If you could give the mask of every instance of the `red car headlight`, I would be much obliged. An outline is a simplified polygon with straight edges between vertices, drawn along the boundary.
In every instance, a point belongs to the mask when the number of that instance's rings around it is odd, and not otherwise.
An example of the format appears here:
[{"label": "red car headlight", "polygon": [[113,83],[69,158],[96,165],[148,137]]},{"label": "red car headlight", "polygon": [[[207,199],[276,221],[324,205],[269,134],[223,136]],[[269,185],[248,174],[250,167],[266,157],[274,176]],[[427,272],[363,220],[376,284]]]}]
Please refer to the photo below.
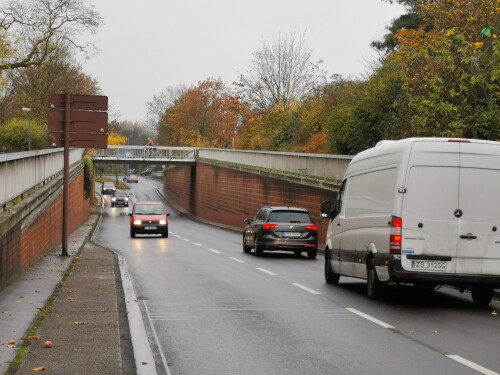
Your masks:
[{"label": "red car headlight", "polygon": [[142,221],[138,219],[135,219],[134,221],[134,225],[138,225],[142,224]]},{"label": "red car headlight", "polygon": [[161,219],[159,222],[160,225],[166,225],[167,223],[168,222],[164,219]]}]

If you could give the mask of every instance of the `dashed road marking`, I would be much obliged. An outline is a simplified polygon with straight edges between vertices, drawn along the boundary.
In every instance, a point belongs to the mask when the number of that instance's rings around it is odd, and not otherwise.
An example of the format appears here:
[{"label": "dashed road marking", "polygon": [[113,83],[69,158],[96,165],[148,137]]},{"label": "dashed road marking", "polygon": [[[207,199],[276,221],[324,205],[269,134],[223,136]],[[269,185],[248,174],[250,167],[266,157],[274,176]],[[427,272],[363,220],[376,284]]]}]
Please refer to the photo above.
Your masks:
[{"label": "dashed road marking", "polygon": [[258,270],[265,273],[270,275],[272,276],[276,276],[278,275],[274,273],[265,269],[261,268],[257,268],[257,270]]},{"label": "dashed road marking", "polygon": [[293,283],[291,284],[302,289],[310,293],[315,295],[319,295],[320,293],[309,288],[301,284],[297,283]]},{"label": "dashed road marking", "polygon": [[500,375],[499,373],[495,372],[477,364],[462,357],[457,355],[447,355],[445,356],[464,365],[483,374],[488,375]]},{"label": "dashed road marking", "polygon": [[197,243],[192,243],[195,245],[201,247],[202,245],[203,244]]},{"label": "dashed road marking", "polygon": [[208,248],[208,250],[217,254],[220,254],[221,252],[211,248]]},{"label": "dashed road marking", "polygon": [[240,263],[245,263],[245,262],[239,259],[233,257],[229,257],[229,259],[231,259]]},{"label": "dashed road marking", "polygon": [[183,238],[184,241],[189,242],[190,242],[190,240],[186,238]]},{"label": "dashed road marking", "polygon": [[382,321],[371,316],[353,308],[347,308],[345,309],[368,320],[385,328],[390,329],[394,329],[395,327]]}]

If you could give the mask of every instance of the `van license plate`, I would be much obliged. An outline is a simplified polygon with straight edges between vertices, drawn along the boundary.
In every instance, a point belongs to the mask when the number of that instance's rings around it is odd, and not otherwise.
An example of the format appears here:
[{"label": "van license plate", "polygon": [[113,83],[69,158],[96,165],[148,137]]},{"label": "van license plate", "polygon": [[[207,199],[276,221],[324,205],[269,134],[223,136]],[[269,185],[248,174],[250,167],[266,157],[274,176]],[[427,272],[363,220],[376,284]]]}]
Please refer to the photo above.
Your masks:
[{"label": "van license plate", "polygon": [[147,226],[143,228],[146,230],[155,230],[158,228],[155,226]]},{"label": "van license plate", "polygon": [[411,269],[414,270],[418,270],[439,271],[447,271],[448,262],[442,261],[432,261],[416,260],[412,260],[411,263]]},{"label": "van license plate", "polygon": [[299,232],[283,232],[282,235],[284,237],[300,237],[301,235],[301,233]]}]

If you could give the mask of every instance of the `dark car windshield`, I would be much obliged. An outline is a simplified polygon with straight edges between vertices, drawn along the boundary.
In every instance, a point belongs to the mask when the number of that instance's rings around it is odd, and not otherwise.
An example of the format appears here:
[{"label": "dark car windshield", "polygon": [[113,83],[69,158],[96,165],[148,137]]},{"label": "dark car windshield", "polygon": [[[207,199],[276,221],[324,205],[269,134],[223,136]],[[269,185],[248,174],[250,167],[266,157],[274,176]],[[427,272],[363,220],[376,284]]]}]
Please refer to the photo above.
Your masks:
[{"label": "dark car windshield", "polygon": [[296,223],[308,223],[312,222],[310,216],[307,212],[301,211],[272,211],[269,216],[268,221],[273,222]]},{"label": "dark car windshield", "polygon": [[156,204],[142,204],[137,206],[136,207],[134,212],[135,214],[144,215],[160,215],[164,214],[163,206]]}]

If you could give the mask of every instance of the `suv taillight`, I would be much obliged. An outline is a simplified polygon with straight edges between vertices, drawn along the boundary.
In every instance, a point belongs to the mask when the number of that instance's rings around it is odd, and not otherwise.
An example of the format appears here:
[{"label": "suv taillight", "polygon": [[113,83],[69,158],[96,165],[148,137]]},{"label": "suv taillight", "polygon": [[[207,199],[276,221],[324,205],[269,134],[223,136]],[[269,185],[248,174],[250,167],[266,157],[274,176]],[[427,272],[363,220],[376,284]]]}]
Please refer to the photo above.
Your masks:
[{"label": "suv taillight", "polygon": [[392,216],[390,235],[390,253],[393,254],[400,255],[401,253],[402,231],[402,220],[400,217]]},{"label": "suv taillight", "polygon": [[277,228],[278,228],[278,224],[272,223],[265,223],[262,228],[265,230],[273,230]]},{"label": "suv taillight", "polygon": [[318,226],[313,224],[311,225],[306,225],[305,228],[310,231],[318,231]]}]

